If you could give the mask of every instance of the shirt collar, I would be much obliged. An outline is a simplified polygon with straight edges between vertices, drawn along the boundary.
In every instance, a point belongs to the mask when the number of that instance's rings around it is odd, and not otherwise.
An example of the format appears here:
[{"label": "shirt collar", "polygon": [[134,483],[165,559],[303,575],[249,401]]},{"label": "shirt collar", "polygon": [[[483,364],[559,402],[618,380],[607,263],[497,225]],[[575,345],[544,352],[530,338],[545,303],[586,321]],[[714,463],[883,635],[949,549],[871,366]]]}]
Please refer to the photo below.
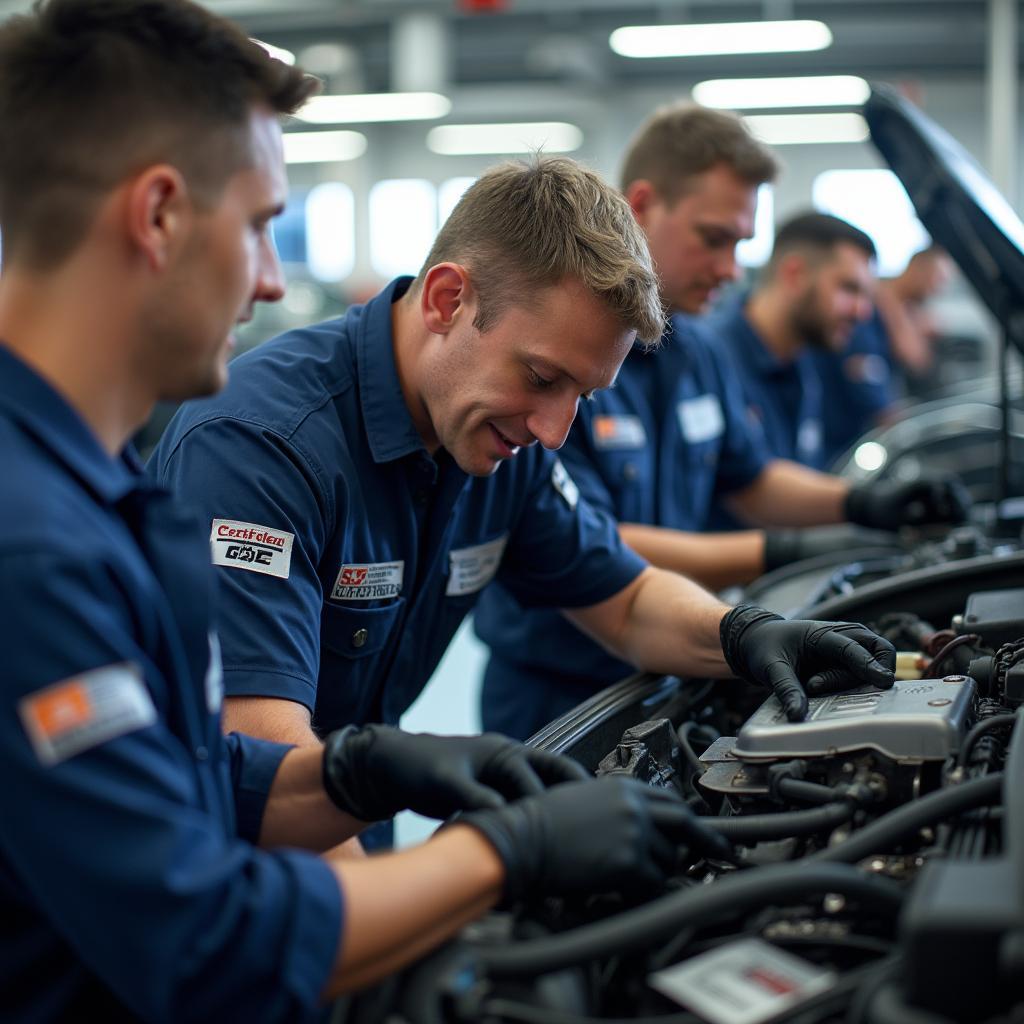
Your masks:
[{"label": "shirt collar", "polygon": [[391,461],[415,452],[427,452],[415,427],[400,385],[394,353],[391,314],[391,306],[406,293],[413,279],[409,277],[398,277],[365,305],[360,322],[357,343],[357,361],[362,411],[371,452],[376,463]]},{"label": "shirt collar", "polygon": [[782,362],[770,351],[748,319],[745,311],[747,296],[742,296],[734,306],[723,314],[730,322],[729,326],[734,340],[740,348],[744,360],[758,375],[765,376],[792,372],[793,365],[791,361]]},{"label": "shirt collar", "polygon": [[111,458],[101,446],[94,434],[68,402],[43,378],[5,346],[0,343],[0,409],[16,421],[62,462],[77,477],[104,501],[115,503],[140,485],[140,467],[134,452],[128,449],[115,459]]}]

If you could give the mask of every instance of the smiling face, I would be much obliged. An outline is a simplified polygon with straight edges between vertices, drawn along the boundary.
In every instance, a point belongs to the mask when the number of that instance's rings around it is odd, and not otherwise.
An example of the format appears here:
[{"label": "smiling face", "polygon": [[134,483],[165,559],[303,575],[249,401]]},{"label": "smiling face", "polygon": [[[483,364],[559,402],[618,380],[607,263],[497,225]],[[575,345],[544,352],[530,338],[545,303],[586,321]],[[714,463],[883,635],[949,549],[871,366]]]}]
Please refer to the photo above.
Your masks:
[{"label": "smiling face", "polygon": [[734,251],[738,242],[753,235],[758,187],[739,177],[727,164],[720,164],[692,178],[686,191],[672,203],[666,203],[647,182],[635,183],[626,191],[635,215],[645,233],[660,284],[662,299],[671,310],[697,314],[707,305],[720,285],[736,279],[739,273]]},{"label": "smiling face", "polygon": [[209,210],[190,204],[188,230],[152,314],[152,347],[159,366],[159,389],[161,398],[181,399],[214,393],[226,383],[226,362],[234,342],[234,325],[251,318],[255,302],[279,300],[285,286],[269,229],[272,218],[282,210],[287,193],[280,129],[276,115],[254,109],[250,119],[251,158],[247,166],[232,175]]},{"label": "smiling face", "polygon": [[483,334],[472,325],[476,304],[471,294],[456,311],[451,327],[440,341],[435,359],[424,373],[419,397],[426,410],[434,438],[424,438],[445,448],[464,471],[475,476],[491,475],[502,461],[514,457],[520,448],[537,442],[549,449],[559,449],[568,434],[580,397],[611,384],[634,339],[600,299],[573,279],[535,293],[528,304],[511,305]]}]

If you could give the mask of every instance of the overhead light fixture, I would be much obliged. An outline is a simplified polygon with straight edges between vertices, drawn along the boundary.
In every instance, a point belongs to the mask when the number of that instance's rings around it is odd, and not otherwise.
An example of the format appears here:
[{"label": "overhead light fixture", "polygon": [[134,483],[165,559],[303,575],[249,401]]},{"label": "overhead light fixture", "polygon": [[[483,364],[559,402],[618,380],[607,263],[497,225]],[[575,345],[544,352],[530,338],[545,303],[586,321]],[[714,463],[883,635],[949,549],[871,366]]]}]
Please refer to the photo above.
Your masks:
[{"label": "overhead light fixture", "polygon": [[543,151],[547,153],[570,152],[580,147],[584,135],[576,125],[563,122],[525,122],[519,123],[456,124],[439,126],[430,130],[427,136],[427,145],[433,152],[444,155],[489,154],[511,154]]},{"label": "overhead light fixture", "polygon": [[855,113],[813,113],[805,114],[750,115],[743,119],[751,133],[763,143],[771,145],[846,143],[860,142],[869,138],[869,129],[863,117]]},{"label": "overhead light fixture", "polygon": [[310,98],[296,114],[298,118],[309,123],[326,124],[387,122],[436,119],[447,115],[451,109],[451,102],[446,96],[431,92],[397,92],[393,93],[334,95],[321,95]]},{"label": "overhead light fixture", "polygon": [[288,50],[278,47],[256,38],[250,40],[262,48],[272,57],[288,65],[294,65],[296,60],[295,54]]},{"label": "overhead light fixture", "polygon": [[719,79],[700,82],[692,90],[693,99],[707,107],[730,109],[749,109],[795,107],[858,106],[865,102],[871,89],[864,79],[854,76],[805,76],[749,79]]},{"label": "overhead light fixture", "polygon": [[344,130],[337,131],[297,132],[285,133],[283,137],[285,162],[291,164],[303,163],[342,162],[356,159],[364,153],[367,147],[366,137],[359,132]]},{"label": "overhead light fixture", "polygon": [[831,30],[822,22],[809,20],[771,21],[672,25],[626,26],[615,30],[608,41],[614,52],[624,57],[645,58],[751,53],[811,51],[827,48],[832,42]]}]

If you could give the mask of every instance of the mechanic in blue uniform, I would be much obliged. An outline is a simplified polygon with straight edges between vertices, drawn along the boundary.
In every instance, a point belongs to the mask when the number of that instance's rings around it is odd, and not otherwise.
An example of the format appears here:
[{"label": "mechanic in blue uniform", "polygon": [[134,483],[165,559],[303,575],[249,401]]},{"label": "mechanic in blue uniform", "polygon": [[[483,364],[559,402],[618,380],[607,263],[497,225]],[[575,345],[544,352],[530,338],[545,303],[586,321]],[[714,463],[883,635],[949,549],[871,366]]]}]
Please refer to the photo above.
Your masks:
[{"label": "mechanic in blue uniform", "polygon": [[[380,727],[338,732],[321,748],[299,749],[221,731],[221,670],[213,627],[216,601],[205,530],[143,474],[125,445],[159,398],[180,399],[220,388],[233,324],[281,294],[281,274],[266,227],[287,196],[278,115],[294,111],[312,91],[313,80],[269,57],[241,32],[188,0],[50,0],[0,26],[0,224],[5,267],[0,283],[0,434],[5,480],[0,505],[0,643],[5,659],[0,716],[0,1016],[10,1021],[302,1021],[323,1019],[322,1000],[386,975],[433,947],[501,897],[662,884],[680,843],[721,847],[679,799],[627,779],[579,780],[580,766],[496,736],[437,739]],[[442,818],[467,807],[469,813],[422,847],[367,862],[322,851],[405,806]]]},{"label": "mechanic in blue uniform", "polygon": [[[338,320],[287,334],[236,360],[224,394],[181,410],[152,457],[155,474],[187,497],[209,524],[220,582],[227,721],[242,730],[312,744],[323,731],[349,722],[394,721],[420,692],[460,622],[489,581],[497,577],[525,604],[560,608],[625,658],[650,669],[720,676],[736,671],[745,679],[775,683],[791,716],[803,716],[807,699],[792,675],[794,665],[846,663],[864,678],[888,679],[887,647],[866,630],[851,636],[823,624],[786,623],[753,609],[729,609],[687,579],[654,569],[624,546],[611,519],[580,497],[577,485],[553,453],[565,439],[580,399],[610,385],[636,336],[657,338],[663,326],[657,283],[643,237],[621,195],[571,160],[545,159],[491,169],[469,189],[444,225],[417,279],[397,279],[375,298]],[[746,652],[736,661],[733,640]]]},{"label": "mechanic in blue uniform", "polygon": [[[625,157],[622,190],[647,238],[658,272],[662,300],[673,313],[656,352],[635,346],[625,360],[614,389],[598,392],[582,406],[560,456],[587,501],[618,519],[621,537],[654,565],[683,573],[714,589],[750,581],[769,568],[834,546],[837,540],[793,529],[705,533],[718,502],[725,497],[748,520],[778,527],[799,527],[848,519],[893,528],[908,518],[914,487],[849,502],[849,484],[771,454],[758,424],[747,419],[739,380],[706,321],[696,317],[719,285],[736,278],[736,242],[752,233],[758,185],[775,178],[776,162],[733,114],[681,103],[658,111],[643,125]],[[482,688],[481,715],[485,726],[523,739],[598,690],[628,674],[633,667],[572,627],[554,610],[528,606],[499,581],[486,589],[474,613],[476,631],[491,649]],[[926,516],[942,510],[928,505]]]}]

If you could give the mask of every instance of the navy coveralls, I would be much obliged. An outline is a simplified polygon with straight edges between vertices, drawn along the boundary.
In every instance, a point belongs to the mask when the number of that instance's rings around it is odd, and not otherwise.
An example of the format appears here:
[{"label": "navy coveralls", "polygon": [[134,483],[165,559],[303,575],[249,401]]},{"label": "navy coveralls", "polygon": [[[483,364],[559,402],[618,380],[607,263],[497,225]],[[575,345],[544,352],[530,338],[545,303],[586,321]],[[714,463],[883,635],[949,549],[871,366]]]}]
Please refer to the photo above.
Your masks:
[{"label": "navy coveralls", "polygon": [[[762,471],[767,458],[758,426],[748,423],[738,383],[702,320],[675,315],[656,353],[634,348],[622,366],[614,387],[595,394],[591,402],[583,403],[560,455],[586,499],[618,520],[690,531],[704,530],[716,498],[748,486]],[[475,614],[476,632],[492,648],[482,691],[483,726],[523,739],[601,688],[634,670],[606,652],[553,610],[525,608],[507,588],[494,584],[485,591]]]},{"label": "navy coveralls", "polygon": [[287,747],[220,733],[220,677],[211,637],[209,552],[193,518],[185,516],[126,459],[112,461],[61,395],[0,345],[0,449],[4,454],[4,488],[0,508],[0,647],[4,657],[0,731],[0,1017],[16,1021],[225,1020],[296,1021],[320,1018],[316,1003],[336,954],[342,910],[337,882],[326,864],[308,853],[260,851],[254,847],[269,786]]},{"label": "navy coveralls", "polygon": [[227,390],[210,401],[190,403],[171,423],[151,461],[154,472],[210,523],[213,554],[221,583],[219,618],[226,693],[290,699],[314,710],[314,726],[322,731],[365,721],[395,722],[416,698],[484,586],[496,575],[523,605],[588,606],[617,593],[637,576],[646,563],[620,543],[614,521],[579,498],[576,486],[555,456],[537,446],[522,450],[488,477],[467,477],[442,448],[434,459],[423,446],[401,394],[392,345],[391,306],[410,285],[405,277],[341,318],[284,335],[233,361]]},{"label": "navy coveralls", "polygon": [[769,351],[745,316],[743,301],[730,303],[708,316],[708,327],[731,357],[740,380],[749,413],[761,424],[772,457],[792,460],[815,469],[823,469],[825,464],[822,421],[822,393],[811,352],[804,351],[791,361],[782,362]]},{"label": "navy coveralls", "polygon": [[825,461],[829,466],[867,431],[876,425],[879,417],[894,401],[894,375],[887,331],[876,308],[870,317],[855,328],[845,349],[840,353],[814,351],[813,356],[822,387]]}]

